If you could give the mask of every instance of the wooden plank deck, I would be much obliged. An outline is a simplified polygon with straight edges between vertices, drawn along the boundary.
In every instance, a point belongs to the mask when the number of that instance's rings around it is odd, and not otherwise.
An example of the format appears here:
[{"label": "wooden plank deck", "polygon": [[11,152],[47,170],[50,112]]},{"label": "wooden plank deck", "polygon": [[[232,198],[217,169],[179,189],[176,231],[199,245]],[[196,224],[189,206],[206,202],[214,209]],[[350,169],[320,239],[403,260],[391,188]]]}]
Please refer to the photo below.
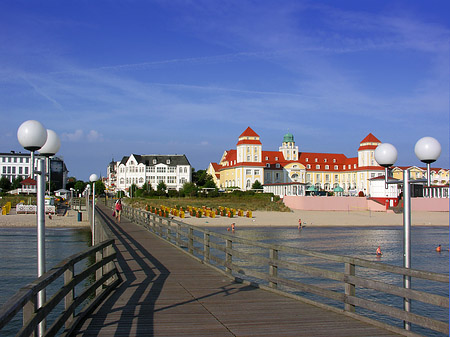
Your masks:
[{"label": "wooden plank deck", "polygon": [[235,282],[185,254],[151,233],[123,218],[119,225],[110,217],[111,211],[103,206],[99,208],[110,218],[111,228],[117,237],[118,261],[124,281],[109,297],[83,324],[75,336],[320,336],[395,336],[395,334],[361,322],[357,320],[266,291]]}]

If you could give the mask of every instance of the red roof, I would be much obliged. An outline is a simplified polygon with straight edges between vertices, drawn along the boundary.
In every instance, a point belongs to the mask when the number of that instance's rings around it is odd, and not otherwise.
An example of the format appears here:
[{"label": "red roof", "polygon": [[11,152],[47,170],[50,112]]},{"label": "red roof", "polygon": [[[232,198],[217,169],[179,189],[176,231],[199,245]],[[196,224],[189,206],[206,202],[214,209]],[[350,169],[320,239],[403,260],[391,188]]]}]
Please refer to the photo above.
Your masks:
[{"label": "red roof", "polygon": [[22,186],[23,185],[36,185],[36,180],[35,180],[30,177],[27,178],[20,182]]},{"label": "red roof", "polygon": [[259,136],[254,130],[249,127],[247,127],[247,128],[239,137],[239,138],[244,137],[259,137]]},{"label": "red roof", "polygon": [[360,144],[367,143],[381,143],[381,141],[376,138],[372,133],[368,133],[370,134],[366,136],[360,143]]}]

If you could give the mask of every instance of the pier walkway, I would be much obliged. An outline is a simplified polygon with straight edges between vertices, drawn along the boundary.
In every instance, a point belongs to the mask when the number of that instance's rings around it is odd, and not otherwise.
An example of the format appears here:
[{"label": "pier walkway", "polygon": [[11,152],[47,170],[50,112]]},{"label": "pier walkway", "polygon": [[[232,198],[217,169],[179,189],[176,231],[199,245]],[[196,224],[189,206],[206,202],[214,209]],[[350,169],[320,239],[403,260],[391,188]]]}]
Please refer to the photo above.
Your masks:
[{"label": "pier walkway", "polygon": [[394,333],[364,323],[354,319],[241,283],[235,281],[196,260],[139,226],[122,217],[122,223],[117,224],[111,216],[111,210],[103,205],[98,205],[99,211],[107,220],[116,238],[118,265],[124,281],[87,319],[75,335],[80,336],[264,336],[394,336]]}]

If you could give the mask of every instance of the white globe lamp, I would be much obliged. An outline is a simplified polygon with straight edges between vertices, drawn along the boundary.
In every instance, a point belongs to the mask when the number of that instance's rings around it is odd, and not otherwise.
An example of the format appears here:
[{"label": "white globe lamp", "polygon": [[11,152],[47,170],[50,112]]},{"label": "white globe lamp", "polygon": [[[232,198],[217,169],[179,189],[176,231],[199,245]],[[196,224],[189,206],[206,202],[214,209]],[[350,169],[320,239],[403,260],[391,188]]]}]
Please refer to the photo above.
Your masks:
[{"label": "white globe lamp", "polygon": [[388,167],[392,166],[396,162],[398,155],[398,153],[396,149],[392,144],[386,143],[382,143],[376,148],[374,153],[375,157],[375,159],[379,165],[384,167]]}]

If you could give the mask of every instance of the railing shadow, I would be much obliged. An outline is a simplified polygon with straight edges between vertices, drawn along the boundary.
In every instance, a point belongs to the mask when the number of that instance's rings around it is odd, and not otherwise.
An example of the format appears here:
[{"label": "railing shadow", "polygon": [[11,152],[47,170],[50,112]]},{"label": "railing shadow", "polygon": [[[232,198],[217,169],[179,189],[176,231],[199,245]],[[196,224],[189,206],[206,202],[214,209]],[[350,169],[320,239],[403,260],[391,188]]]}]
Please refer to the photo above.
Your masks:
[{"label": "railing shadow", "polygon": [[[164,284],[167,278],[170,273],[168,269],[121,227],[131,223],[125,217],[119,226],[111,217],[105,213],[109,210],[101,206],[96,209],[99,214],[110,228],[120,244],[124,248],[117,247],[117,259],[124,281],[102,305],[99,310],[107,314],[98,314],[93,316],[92,320],[85,330],[87,334],[91,335],[97,331],[102,327],[115,325],[115,335],[130,335],[135,334],[139,335],[154,336],[153,325],[153,318],[155,303],[160,294]],[[140,272],[145,273],[146,277],[141,281],[137,283],[137,279],[134,274],[134,272],[127,262],[128,257],[124,257],[124,251],[131,255],[131,259],[138,265]],[[108,320],[112,317],[117,317],[111,321]]]}]

